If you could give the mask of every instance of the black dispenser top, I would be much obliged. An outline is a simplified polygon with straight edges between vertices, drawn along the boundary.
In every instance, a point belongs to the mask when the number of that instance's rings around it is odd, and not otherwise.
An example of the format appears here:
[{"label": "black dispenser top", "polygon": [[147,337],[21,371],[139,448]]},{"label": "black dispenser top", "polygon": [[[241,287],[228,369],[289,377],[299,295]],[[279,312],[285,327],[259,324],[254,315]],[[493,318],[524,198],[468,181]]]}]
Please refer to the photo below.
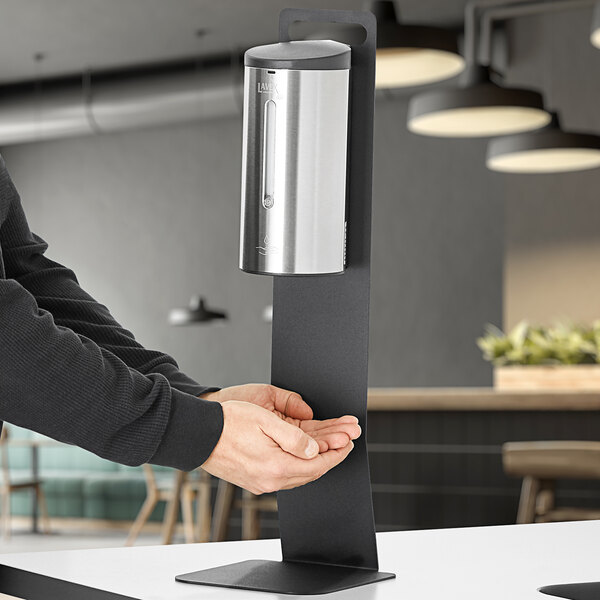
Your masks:
[{"label": "black dispenser top", "polygon": [[351,62],[351,48],[347,45],[339,42],[328,40],[303,40],[265,45],[252,48],[245,53],[245,66],[250,67],[270,69],[310,70],[336,70],[349,69]]}]

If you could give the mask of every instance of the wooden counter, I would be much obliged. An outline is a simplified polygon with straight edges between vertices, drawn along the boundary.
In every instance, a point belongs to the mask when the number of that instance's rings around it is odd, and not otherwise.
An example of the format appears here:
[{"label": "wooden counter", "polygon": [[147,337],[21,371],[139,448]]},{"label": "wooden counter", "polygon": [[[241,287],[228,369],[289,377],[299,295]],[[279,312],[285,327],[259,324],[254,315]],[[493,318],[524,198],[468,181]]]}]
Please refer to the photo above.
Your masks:
[{"label": "wooden counter", "polygon": [[370,388],[368,394],[368,411],[589,411],[600,410],[600,391],[496,391],[492,388]]}]

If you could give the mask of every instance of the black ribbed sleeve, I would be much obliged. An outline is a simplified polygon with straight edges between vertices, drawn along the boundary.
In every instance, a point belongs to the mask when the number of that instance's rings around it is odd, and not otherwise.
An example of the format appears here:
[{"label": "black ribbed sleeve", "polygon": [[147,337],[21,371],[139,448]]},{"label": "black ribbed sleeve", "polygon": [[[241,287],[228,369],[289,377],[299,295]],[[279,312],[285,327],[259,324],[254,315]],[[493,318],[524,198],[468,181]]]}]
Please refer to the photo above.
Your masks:
[{"label": "black ribbed sleeve", "polygon": [[106,458],[129,465],[151,462],[188,470],[196,467],[206,460],[219,438],[223,424],[222,409],[218,403],[195,398],[200,394],[215,389],[201,386],[181,372],[172,358],[165,354],[145,349],[113,319],[106,307],[98,303],[80,288],[73,272],[43,256],[47,246],[44,241],[30,232],[15,188],[0,157],[0,418],[86,449]]}]

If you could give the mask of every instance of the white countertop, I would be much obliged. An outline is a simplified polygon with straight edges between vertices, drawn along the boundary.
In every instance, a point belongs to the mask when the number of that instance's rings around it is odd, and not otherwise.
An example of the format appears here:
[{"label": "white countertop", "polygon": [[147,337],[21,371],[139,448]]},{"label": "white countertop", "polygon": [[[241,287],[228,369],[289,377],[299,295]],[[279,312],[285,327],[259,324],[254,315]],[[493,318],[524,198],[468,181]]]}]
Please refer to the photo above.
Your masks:
[{"label": "white countertop", "polygon": [[[539,594],[535,589],[548,584],[600,580],[600,521],[400,532],[378,534],[380,570],[396,572],[396,579],[320,597],[344,600],[542,600],[550,597]],[[174,575],[253,558],[280,560],[279,540],[258,541],[33,553],[0,555],[1,564],[143,600],[247,600],[273,600],[274,594],[192,585],[175,582]],[[280,600],[294,596],[279,596]]]}]

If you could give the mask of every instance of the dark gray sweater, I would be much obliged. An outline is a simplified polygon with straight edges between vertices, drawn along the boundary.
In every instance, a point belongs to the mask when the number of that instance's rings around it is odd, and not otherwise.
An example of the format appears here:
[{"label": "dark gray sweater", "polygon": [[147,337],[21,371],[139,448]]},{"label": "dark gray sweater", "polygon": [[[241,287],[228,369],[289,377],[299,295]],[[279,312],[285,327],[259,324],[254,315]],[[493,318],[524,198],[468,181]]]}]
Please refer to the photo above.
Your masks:
[{"label": "dark gray sweater", "polygon": [[58,440],[79,446],[102,457],[128,465],[137,465],[147,462],[189,470],[201,465],[212,451],[222,433],[223,417],[220,404],[195,397],[213,389],[201,386],[182,373],[173,359],[165,354],[143,348],[130,333],[116,322],[107,309],[80,288],[73,272],[45,257],[47,244],[29,230],[18,194],[0,156],[0,419],[47,435]]}]

